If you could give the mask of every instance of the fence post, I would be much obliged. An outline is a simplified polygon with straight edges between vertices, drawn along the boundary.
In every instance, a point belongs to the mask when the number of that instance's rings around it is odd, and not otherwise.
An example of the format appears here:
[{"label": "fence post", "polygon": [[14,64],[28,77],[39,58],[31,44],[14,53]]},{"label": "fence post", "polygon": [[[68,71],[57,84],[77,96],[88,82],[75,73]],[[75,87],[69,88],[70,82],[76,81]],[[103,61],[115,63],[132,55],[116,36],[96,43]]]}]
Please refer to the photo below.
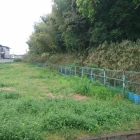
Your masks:
[{"label": "fence post", "polygon": [[66,66],[65,68],[65,76],[66,74]]},{"label": "fence post", "polygon": [[76,65],[75,68],[75,77],[77,72],[76,71]]},{"label": "fence post", "polygon": [[72,75],[72,67],[70,67],[70,75]]},{"label": "fence post", "polygon": [[67,67],[67,75],[70,75],[70,69],[71,68]]},{"label": "fence post", "polygon": [[84,68],[82,66],[82,70],[81,74],[82,72],[82,78],[84,74]]},{"label": "fence post", "polygon": [[123,69],[122,75],[123,73],[122,78],[122,83],[123,81],[122,85],[123,89],[123,93],[125,93],[125,71]]},{"label": "fence post", "polygon": [[116,80],[114,78],[114,88],[116,88]]},{"label": "fence post", "polygon": [[90,78],[90,80],[93,81],[93,76],[92,78],[93,74],[92,69],[91,67]]},{"label": "fence post", "polygon": [[95,70],[94,68],[94,74],[92,70],[92,75],[94,75],[94,81],[96,81],[96,77]]},{"label": "fence post", "polygon": [[104,84],[106,87],[106,70],[104,68]]},{"label": "fence post", "polygon": [[62,65],[61,67],[61,74],[62,72]]}]

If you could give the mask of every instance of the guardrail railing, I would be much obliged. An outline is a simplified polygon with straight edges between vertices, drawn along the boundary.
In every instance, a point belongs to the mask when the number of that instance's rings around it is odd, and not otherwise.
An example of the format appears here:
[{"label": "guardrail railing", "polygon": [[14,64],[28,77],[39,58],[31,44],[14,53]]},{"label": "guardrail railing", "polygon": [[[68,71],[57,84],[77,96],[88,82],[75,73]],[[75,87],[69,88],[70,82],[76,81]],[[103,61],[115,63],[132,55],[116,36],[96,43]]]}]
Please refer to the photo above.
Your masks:
[{"label": "guardrail railing", "polygon": [[81,77],[84,75],[88,77],[91,81],[97,81],[101,83],[103,85],[113,90],[114,90],[119,93],[123,93],[132,101],[136,103],[140,103],[140,72],[129,71],[113,70],[106,69],[94,68],[87,67],[69,66],[59,66],[53,65],[53,68],[59,72],[64,75],[74,76],[78,75],[77,76]]},{"label": "guardrail railing", "polygon": [[[113,70],[97,68],[84,67],[76,66],[63,66],[51,65],[52,68],[56,70],[60,73],[64,75],[71,76],[77,76],[81,77],[85,75],[86,76],[92,81],[97,81],[108,88],[114,90],[119,93],[124,93],[128,98],[136,103],[140,103],[140,72],[131,71],[117,70]],[[38,63],[36,63],[37,65],[42,66],[46,66],[46,64]]]}]

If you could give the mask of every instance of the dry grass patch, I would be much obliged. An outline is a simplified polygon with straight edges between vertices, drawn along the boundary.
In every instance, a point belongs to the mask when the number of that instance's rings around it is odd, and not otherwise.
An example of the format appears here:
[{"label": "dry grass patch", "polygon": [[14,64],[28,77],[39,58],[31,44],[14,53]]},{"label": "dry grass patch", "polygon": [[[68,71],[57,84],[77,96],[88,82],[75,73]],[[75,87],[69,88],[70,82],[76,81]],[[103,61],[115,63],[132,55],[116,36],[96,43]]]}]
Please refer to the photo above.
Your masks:
[{"label": "dry grass patch", "polygon": [[21,66],[21,64],[19,64],[15,63],[15,65],[13,62],[12,66]]},{"label": "dry grass patch", "polygon": [[[76,100],[84,100],[88,99],[88,97],[80,94],[69,94],[71,95],[67,97],[71,97]],[[54,93],[49,93],[47,94],[46,95],[46,96],[53,99],[56,98],[65,98],[67,96],[63,94],[57,95],[59,96],[52,94]]]},{"label": "dry grass patch", "polygon": [[66,129],[68,130],[64,129],[66,130],[63,130],[63,132],[59,131],[61,132],[46,132],[44,139],[45,138],[48,140],[77,140],[83,138],[89,138],[87,137],[92,136],[88,133],[87,135],[87,132],[82,130],[76,130],[78,129],[72,130]]},{"label": "dry grass patch", "polygon": [[46,95],[46,96],[53,99],[56,98],[63,98],[67,96],[65,95],[61,95],[63,94],[57,95],[52,94],[54,93],[49,93],[47,94]]},{"label": "dry grass patch", "polygon": [[49,93],[45,95],[47,96],[46,97],[52,98],[56,98],[55,94],[54,96],[53,93]]},{"label": "dry grass patch", "polygon": [[4,88],[0,88],[0,90],[5,91],[16,91],[16,89],[12,87],[2,87]]},{"label": "dry grass patch", "polygon": [[84,100],[88,99],[88,97],[80,94],[72,94],[71,97],[76,100]]}]

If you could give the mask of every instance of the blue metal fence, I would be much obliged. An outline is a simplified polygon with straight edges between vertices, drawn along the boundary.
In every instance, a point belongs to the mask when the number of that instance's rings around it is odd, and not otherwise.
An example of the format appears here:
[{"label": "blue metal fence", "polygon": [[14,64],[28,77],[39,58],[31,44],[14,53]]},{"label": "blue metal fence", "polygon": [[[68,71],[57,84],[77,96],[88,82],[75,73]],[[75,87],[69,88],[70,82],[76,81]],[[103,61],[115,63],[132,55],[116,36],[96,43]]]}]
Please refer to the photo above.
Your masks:
[{"label": "blue metal fence", "polygon": [[[85,75],[86,76],[92,81],[97,81],[101,83],[101,85],[103,85],[119,93],[123,93],[132,101],[136,103],[140,103],[140,72],[119,70],[114,70],[95,68],[86,67],[74,66],[63,66],[51,65],[52,68],[56,70],[60,73],[64,75],[71,76],[77,76],[81,77]],[[37,64],[40,66],[46,66],[46,64],[36,63]]]},{"label": "blue metal fence", "polygon": [[136,103],[140,103],[140,72],[129,71],[113,70],[106,69],[94,68],[87,67],[71,66],[59,66],[53,65],[53,68],[59,72],[64,75],[74,76],[78,75],[77,76],[81,77],[84,75],[88,77],[91,81],[97,81],[101,83],[103,85],[113,90],[114,90],[119,93],[124,93],[128,98]]}]

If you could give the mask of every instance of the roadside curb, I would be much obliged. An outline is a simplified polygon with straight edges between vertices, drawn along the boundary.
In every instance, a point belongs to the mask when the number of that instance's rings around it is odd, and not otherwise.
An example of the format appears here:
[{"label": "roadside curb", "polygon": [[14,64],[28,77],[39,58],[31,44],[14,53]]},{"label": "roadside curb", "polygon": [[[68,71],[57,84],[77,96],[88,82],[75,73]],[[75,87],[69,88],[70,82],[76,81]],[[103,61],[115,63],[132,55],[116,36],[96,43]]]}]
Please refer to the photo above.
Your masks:
[{"label": "roadside curb", "polygon": [[134,130],[136,131],[124,132],[116,133],[112,134],[104,135],[93,137],[81,138],[75,139],[78,140],[140,140],[140,130]]}]

